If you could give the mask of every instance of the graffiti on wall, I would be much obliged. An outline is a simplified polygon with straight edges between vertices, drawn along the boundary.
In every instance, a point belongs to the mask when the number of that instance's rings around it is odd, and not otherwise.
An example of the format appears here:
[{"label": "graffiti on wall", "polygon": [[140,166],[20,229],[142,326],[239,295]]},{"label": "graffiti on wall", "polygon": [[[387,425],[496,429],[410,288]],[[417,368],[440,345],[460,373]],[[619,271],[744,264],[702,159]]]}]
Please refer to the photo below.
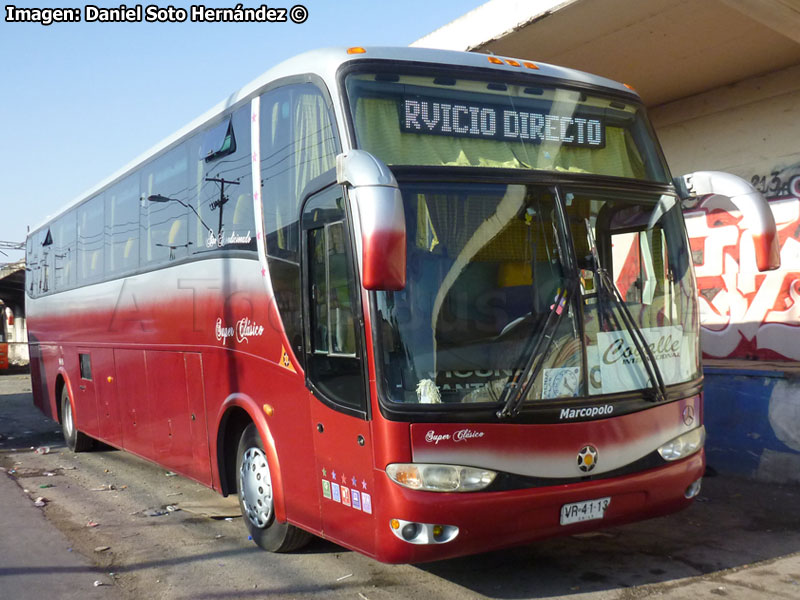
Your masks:
[{"label": "graffiti on wall", "polygon": [[740,213],[726,197],[708,196],[695,208],[685,213],[700,294],[701,336],[703,353],[706,358],[739,358],[769,360],[800,360],[800,219],[800,164],[773,172],[768,176],[755,174],[750,179],[751,183],[769,199],[778,230],[781,253],[781,269],[761,274],[756,268],[752,236]]}]

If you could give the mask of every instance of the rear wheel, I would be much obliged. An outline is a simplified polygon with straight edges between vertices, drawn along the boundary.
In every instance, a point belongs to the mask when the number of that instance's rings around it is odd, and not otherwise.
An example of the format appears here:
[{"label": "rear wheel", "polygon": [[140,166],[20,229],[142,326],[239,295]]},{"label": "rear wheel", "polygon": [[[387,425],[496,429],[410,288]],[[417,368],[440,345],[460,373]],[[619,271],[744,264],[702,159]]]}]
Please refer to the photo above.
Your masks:
[{"label": "rear wheel", "polygon": [[312,538],[310,534],[290,524],[278,522],[275,518],[272,479],[262,440],[255,425],[250,423],[245,429],[240,440],[237,453],[237,489],[240,506],[245,524],[254,542],[263,549],[274,552],[290,552],[303,546]]},{"label": "rear wheel", "polygon": [[67,389],[64,387],[61,396],[61,418],[62,432],[67,446],[74,452],[82,452],[90,450],[93,446],[94,440],[90,437],[80,432],[76,427],[72,407]]}]

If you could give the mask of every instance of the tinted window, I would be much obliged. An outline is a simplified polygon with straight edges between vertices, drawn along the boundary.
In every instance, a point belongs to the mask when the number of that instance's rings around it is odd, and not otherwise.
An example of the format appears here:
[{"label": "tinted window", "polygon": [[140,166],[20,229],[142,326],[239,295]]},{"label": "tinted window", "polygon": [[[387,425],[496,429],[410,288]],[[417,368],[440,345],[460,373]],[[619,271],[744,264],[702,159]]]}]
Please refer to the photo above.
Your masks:
[{"label": "tinted window", "polygon": [[146,166],[142,171],[140,185],[142,198],[140,210],[140,265],[145,266],[155,266],[168,263],[187,255],[188,239],[187,226],[187,184],[188,166],[186,146],[182,145],[170,151]]},{"label": "tinted window", "polygon": [[26,259],[26,267],[27,289],[29,294],[33,297],[37,297],[43,293],[44,274],[43,263],[46,262],[43,258],[43,248],[42,244],[45,239],[48,230],[44,229],[31,234],[28,239],[28,245]]},{"label": "tinted window", "polygon": [[72,210],[58,218],[51,227],[53,243],[54,282],[56,290],[65,289],[76,285],[76,212]]},{"label": "tinted window", "polygon": [[355,282],[347,227],[345,221],[344,201],[341,188],[336,185],[311,198],[303,210],[303,229],[306,229],[308,290],[309,294],[308,354],[307,361],[309,378],[317,389],[328,399],[346,408],[365,410],[365,401],[361,365],[358,355],[357,333],[355,321]]},{"label": "tinted window", "polygon": [[36,234],[33,243],[36,260],[33,266],[34,280],[34,295],[38,296],[47,292],[50,288],[50,267],[51,251],[50,244],[46,244],[48,234],[50,233],[50,229],[43,229]]},{"label": "tinted window", "polygon": [[222,122],[205,131],[202,135],[202,140],[201,157],[208,161],[211,161],[221,156],[232,153],[236,150],[236,138],[234,134],[230,116],[227,116]]},{"label": "tinted window", "polygon": [[329,308],[328,301],[329,297],[326,268],[326,255],[325,228],[320,228],[309,231],[309,248],[308,265],[310,288],[311,319],[313,324],[311,330],[313,352],[327,354],[329,350]]},{"label": "tinted window", "polygon": [[343,221],[338,221],[317,229],[309,230],[309,279],[311,287],[312,326],[313,348],[315,353],[343,355],[355,355],[356,351],[352,293],[353,278],[346,248],[346,231]]},{"label": "tinted window", "polygon": [[34,289],[34,285],[36,277],[34,267],[38,262],[38,253],[34,251],[36,247],[34,240],[36,233],[29,235],[26,241],[26,282],[25,284],[27,292],[29,296],[35,296]]},{"label": "tinted window", "polygon": [[77,218],[78,282],[82,284],[99,281],[103,276],[103,254],[104,200],[101,194],[77,207]]},{"label": "tinted window", "polygon": [[139,184],[138,177],[134,175],[127,178],[109,189],[105,195],[105,232],[106,236],[105,253],[106,271],[109,276],[115,276],[138,268],[139,254]]},{"label": "tinted window", "polygon": [[354,279],[346,242],[347,230],[342,220],[326,226],[326,249],[328,268],[329,306],[329,317],[330,337],[329,346],[331,354],[356,355],[355,330],[353,308],[353,287]]},{"label": "tinted window", "polygon": [[261,171],[265,232],[270,275],[274,292],[286,333],[297,357],[302,361],[301,296],[299,257],[299,205],[308,191],[308,183],[333,169],[339,148],[330,106],[318,88],[311,84],[285,86],[264,94],[261,99]]},{"label": "tinted window", "polygon": [[313,180],[334,168],[339,146],[329,104],[318,88],[311,84],[302,84],[278,89],[261,96],[261,170],[264,204],[264,215],[268,254],[296,260],[298,234],[296,225],[299,212],[298,208],[303,196],[314,190],[307,190],[306,186]]},{"label": "tinted window", "polygon": [[91,361],[89,354],[79,353],[79,359],[80,375],[82,379],[88,380],[92,380]]},{"label": "tinted window", "polygon": [[191,247],[194,253],[219,249],[256,250],[255,223],[253,213],[250,138],[250,109],[248,104],[226,119],[192,139],[189,144],[190,167],[188,188],[190,197]]}]

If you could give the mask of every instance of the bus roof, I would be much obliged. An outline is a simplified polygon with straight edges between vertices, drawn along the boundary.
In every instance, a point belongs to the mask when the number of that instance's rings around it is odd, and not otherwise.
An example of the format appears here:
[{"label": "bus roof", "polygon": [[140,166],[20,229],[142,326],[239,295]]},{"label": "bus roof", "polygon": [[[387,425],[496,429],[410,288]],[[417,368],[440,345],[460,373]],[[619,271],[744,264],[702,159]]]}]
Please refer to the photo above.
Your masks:
[{"label": "bus roof", "polygon": [[[602,88],[618,93],[638,97],[632,89],[612,80],[573,69],[527,60],[468,52],[408,47],[376,47],[370,46],[355,54],[345,47],[332,47],[313,50],[297,55],[278,64],[267,71],[140,155],[118,170],[78,196],[33,228],[28,236],[40,230],[51,221],[83,201],[88,199],[164,150],[174,145],[196,129],[218,117],[231,108],[248,100],[273,81],[287,77],[312,73],[318,75],[330,88],[334,85],[337,72],[343,63],[367,60],[379,60],[439,64],[480,69],[497,69],[511,73],[525,72],[543,77]],[[534,62],[536,70],[519,66],[524,62]]]}]

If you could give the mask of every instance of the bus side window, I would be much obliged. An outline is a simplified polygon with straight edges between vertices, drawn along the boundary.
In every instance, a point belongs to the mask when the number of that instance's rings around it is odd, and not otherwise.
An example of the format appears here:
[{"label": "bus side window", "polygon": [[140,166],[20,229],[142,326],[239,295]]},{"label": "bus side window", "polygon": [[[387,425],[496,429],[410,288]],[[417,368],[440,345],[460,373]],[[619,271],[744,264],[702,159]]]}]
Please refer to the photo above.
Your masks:
[{"label": "bus side window", "polygon": [[307,372],[312,385],[327,399],[340,406],[358,411],[366,411],[364,391],[355,315],[357,307],[356,290],[352,256],[345,216],[343,195],[340,187],[333,186],[314,196],[307,202],[302,214],[302,227],[306,234],[306,280],[308,303],[308,317],[306,330],[308,351]]},{"label": "bus side window", "polygon": [[118,276],[136,269],[139,263],[139,192],[138,177],[130,176],[106,192],[105,221],[106,241],[105,245],[106,265],[106,274],[110,277]]},{"label": "bus side window", "polygon": [[34,291],[35,275],[34,265],[38,262],[38,256],[34,252],[35,245],[34,240],[37,234],[29,234],[26,241],[26,253],[25,257],[26,273],[25,285],[28,296],[35,297]]},{"label": "bus side window", "polygon": [[157,159],[142,170],[140,184],[140,263],[142,267],[163,265],[186,256],[189,244],[187,229],[188,171],[187,150],[186,144],[182,144]]},{"label": "bus side window", "polygon": [[309,273],[313,353],[356,357],[355,331],[353,317],[351,288],[353,279],[348,263],[349,257],[346,251],[345,240],[346,230],[342,220],[309,231]]},{"label": "bus side window", "polygon": [[28,283],[28,292],[31,297],[35,298],[43,294],[42,286],[43,274],[42,265],[43,251],[42,243],[48,230],[46,228],[33,233],[28,238],[28,251],[26,257],[26,280]]},{"label": "bus side window", "polygon": [[330,103],[317,86],[310,83],[284,85],[262,95],[260,105],[261,173],[266,247],[272,286],[285,331],[295,357],[303,365],[304,358],[302,324],[302,297],[300,281],[300,262],[299,227],[300,205],[309,183],[324,174],[332,172],[340,146],[336,134]]},{"label": "bus side window", "polygon": [[103,258],[104,234],[103,230],[104,224],[104,199],[101,193],[78,207],[77,216],[78,284],[98,282],[103,278],[104,273]]},{"label": "bus side window", "polygon": [[296,195],[291,176],[296,158],[294,152],[294,141],[292,137],[292,85],[267,93],[262,97],[261,118],[261,164],[262,190],[267,251],[268,255],[298,262],[297,227],[299,199]]},{"label": "bus side window", "polygon": [[226,115],[223,120],[194,136],[188,143],[189,161],[189,180],[187,201],[192,208],[188,214],[190,225],[191,253],[201,253],[219,249],[234,250],[256,250],[255,220],[253,210],[252,187],[250,115],[250,105],[246,104],[231,115]]},{"label": "bus side window", "polygon": [[76,213],[73,209],[58,218],[52,227],[54,254],[54,281],[56,290],[64,290],[75,285],[76,281]]}]

